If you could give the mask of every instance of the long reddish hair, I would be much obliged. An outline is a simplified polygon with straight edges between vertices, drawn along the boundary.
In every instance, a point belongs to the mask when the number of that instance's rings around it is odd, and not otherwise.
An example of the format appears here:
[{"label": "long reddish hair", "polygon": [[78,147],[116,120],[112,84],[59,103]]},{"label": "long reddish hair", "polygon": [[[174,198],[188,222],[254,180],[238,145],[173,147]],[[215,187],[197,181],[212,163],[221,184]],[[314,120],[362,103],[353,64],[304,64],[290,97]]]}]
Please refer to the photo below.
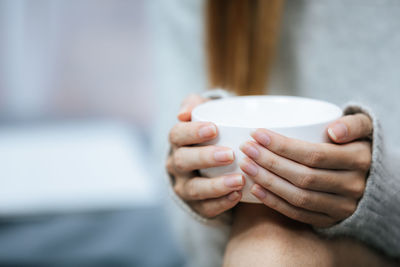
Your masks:
[{"label": "long reddish hair", "polygon": [[230,90],[240,95],[255,94],[262,94],[265,90],[268,77],[268,73],[273,59],[278,33],[283,4],[283,0],[207,0],[206,15],[206,45],[208,65],[208,75],[209,85],[212,89],[218,87]]}]

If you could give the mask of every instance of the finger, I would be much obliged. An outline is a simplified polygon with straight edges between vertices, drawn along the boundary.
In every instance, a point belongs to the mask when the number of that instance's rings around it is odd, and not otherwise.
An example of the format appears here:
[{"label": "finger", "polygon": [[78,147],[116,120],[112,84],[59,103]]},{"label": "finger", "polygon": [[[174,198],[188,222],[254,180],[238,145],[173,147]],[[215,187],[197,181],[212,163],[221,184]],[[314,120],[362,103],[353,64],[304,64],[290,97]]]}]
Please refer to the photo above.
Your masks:
[{"label": "finger", "polygon": [[[250,141],[241,146],[241,150],[249,157],[253,160],[260,166],[281,177],[300,188],[324,192],[334,193],[357,198],[361,196],[365,186],[365,171],[359,171],[331,170],[311,168],[280,156],[272,152],[258,144]],[[246,172],[251,176],[256,176],[258,169],[250,166],[247,166]]]},{"label": "finger", "polygon": [[264,189],[260,185],[254,184],[251,189],[251,193],[254,195],[267,206],[285,215],[290,218],[304,223],[311,224],[318,227],[326,227],[331,225],[334,223],[334,219],[327,215],[315,212],[305,210],[301,208],[296,207],[290,204],[281,198],[270,192]]},{"label": "finger", "polygon": [[371,150],[370,143],[365,141],[355,142],[341,145],[325,143],[312,143],[287,137],[265,129],[258,129],[250,135],[260,144],[274,153],[283,157],[297,162],[310,167],[332,169],[348,169],[369,168],[369,163],[371,160]]},{"label": "finger", "polygon": [[200,169],[227,165],[231,164],[234,160],[234,154],[232,149],[224,147],[213,146],[209,146],[187,147],[181,147],[175,150],[173,154],[173,161],[175,169],[178,173],[184,172],[188,172]]},{"label": "finger", "polygon": [[195,210],[204,216],[208,218],[212,218],[234,207],[240,200],[243,194],[239,191],[235,191],[226,196],[215,199],[211,199],[193,202],[192,206],[194,210]]},{"label": "finger", "polygon": [[360,112],[359,114],[343,116],[333,123],[329,125],[327,131],[330,138],[333,142],[340,143],[346,143],[351,141],[368,137],[372,134],[373,126],[370,117]]},{"label": "finger", "polygon": [[243,171],[247,173],[247,169],[250,163],[259,168],[256,176],[249,176],[254,182],[283,199],[294,206],[308,210],[326,214],[334,218],[341,219],[346,218],[352,214],[355,210],[356,206],[355,200],[343,197],[339,195],[308,190],[297,187],[288,181],[265,169],[260,167],[250,159],[246,158],[240,166]]},{"label": "finger", "polygon": [[[175,167],[174,161],[172,156],[169,156],[166,161],[165,167],[167,171],[168,174],[171,175],[175,176],[177,175]],[[176,176],[175,179],[176,181]]]},{"label": "finger", "polygon": [[195,144],[199,144],[211,140],[217,136],[217,127],[213,123],[209,122],[180,122],[175,125],[171,130],[169,135],[169,139],[172,144],[178,146],[190,145]]},{"label": "finger", "polygon": [[240,174],[231,174],[229,175],[212,178],[196,177],[187,179],[182,183],[177,183],[175,189],[176,193],[184,199],[188,201],[197,200],[202,200],[214,198],[218,198],[222,196],[226,195],[233,191],[237,191],[242,189],[245,183],[244,177]]},{"label": "finger", "polygon": [[190,121],[191,119],[191,113],[192,111],[196,106],[209,100],[209,99],[201,97],[200,95],[196,94],[191,94],[183,100],[180,110],[177,117],[181,121]]}]

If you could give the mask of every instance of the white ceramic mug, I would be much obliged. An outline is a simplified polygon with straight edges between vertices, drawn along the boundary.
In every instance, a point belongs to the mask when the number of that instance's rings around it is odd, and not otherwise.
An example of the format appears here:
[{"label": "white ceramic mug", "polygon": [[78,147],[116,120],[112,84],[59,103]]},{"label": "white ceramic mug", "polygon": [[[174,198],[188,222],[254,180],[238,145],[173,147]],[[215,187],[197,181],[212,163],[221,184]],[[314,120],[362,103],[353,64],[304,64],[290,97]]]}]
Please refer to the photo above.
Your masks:
[{"label": "white ceramic mug", "polygon": [[207,121],[215,123],[218,129],[218,137],[205,144],[211,144],[233,148],[235,156],[235,161],[231,164],[227,166],[217,167],[199,170],[201,174],[206,177],[214,177],[231,173],[243,173],[246,179],[246,184],[243,190],[242,202],[261,203],[258,199],[250,193],[250,188],[254,183],[240,169],[238,163],[244,158],[244,154],[240,151],[239,146],[246,141],[252,139],[250,135],[252,131],[258,128],[265,128],[289,137],[315,143],[328,142],[328,137],[326,133],[326,128],[328,124],[339,118],[342,114],[342,110],[336,105],[323,101],[301,97],[287,96],[239,96],[209,101],[198,106],[192,111],[192,121]]}]

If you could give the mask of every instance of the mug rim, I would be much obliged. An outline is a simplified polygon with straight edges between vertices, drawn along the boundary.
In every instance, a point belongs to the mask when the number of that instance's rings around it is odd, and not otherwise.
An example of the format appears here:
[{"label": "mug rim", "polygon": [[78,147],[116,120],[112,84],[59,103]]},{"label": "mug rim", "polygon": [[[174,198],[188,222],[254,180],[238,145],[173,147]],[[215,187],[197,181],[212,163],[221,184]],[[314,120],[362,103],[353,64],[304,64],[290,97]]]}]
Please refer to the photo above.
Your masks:
[{"label": "mug rim", "polygon": [[332,103],[323,100],[305,97],[298,96],[278,95],[253,95],[249,96],[234,96],[208,101],[199,105],[192,110],[192,121],[207,121],[215,123],[217,126],[239,128],[260,128],[264,126],[260,125],[256,126],[251,125],[247,126],[239,125],[235,125],[231,123],[218,122],[214,122],[204,117],[201,112],[210,105],[215,105],[221,102],[241,100],[250,99],[255,98],[259,100],[263,99],[276,100],[280,100],[303,101],[312,102],[325,105],[330,107],[333,111],[334,115],[328,116],[325,119],[310,123],[303,123],[284,126],[272,126],[267,128],[274,129],[285,129],[289,128],[310,127],[318,125],[325,124],[334,120],[338,118],[343,115],[342,109],[338,106]]}]

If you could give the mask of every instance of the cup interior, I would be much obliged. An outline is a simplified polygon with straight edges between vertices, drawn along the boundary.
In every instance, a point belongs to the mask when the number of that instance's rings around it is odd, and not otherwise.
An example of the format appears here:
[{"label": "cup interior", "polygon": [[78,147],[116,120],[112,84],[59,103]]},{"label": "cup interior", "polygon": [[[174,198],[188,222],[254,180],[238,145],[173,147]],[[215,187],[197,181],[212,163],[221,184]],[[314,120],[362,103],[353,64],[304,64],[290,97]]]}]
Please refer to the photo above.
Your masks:
[{"label": "cup interior", "polygon": [[192,112],[192,118],[196,121],[211,121],[221,126],[255,128],[260,127],[277,128],[296,127],[324,123],[334,120],[341,116],[342,110],[337,106],[328,102],[308,98],[289,96],[239,96],[209,101],[196,107]]}]

